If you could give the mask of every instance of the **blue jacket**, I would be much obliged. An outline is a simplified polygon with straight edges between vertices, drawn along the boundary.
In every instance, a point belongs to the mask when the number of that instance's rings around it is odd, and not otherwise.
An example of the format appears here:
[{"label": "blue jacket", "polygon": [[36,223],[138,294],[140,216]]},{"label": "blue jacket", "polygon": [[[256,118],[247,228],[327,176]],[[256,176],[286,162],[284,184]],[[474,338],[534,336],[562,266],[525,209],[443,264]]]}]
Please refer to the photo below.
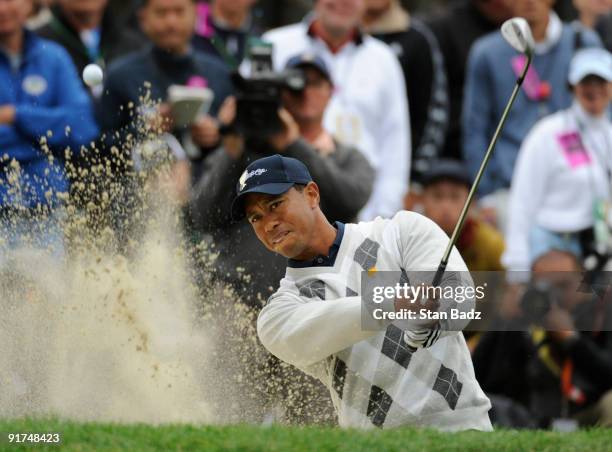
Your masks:
[{"label": "blue jacket", "polygon": [[[53,42],[42,39],[28,31],[24,31],[24,47],[18,67],[13,69],[7,55],[0,51],[0,105],[13,105],[16,109],[15,123],[11,125],[0,125],[0,206],[22,206],[31,208],[37,205],[54,205],[58,194],[68,192],[68,182],[64,169],[65,148],[70,147],[73,154],[79,153],[82,145],[87,145],[97,137],[98,129],[94,119],[92,105],[68,54],[63,48]],[[9,184],[8,178],[18,165],[20,169],[19,184]],[[50,152],[44,152],[40,142],[45,140]]]},{"label": "blue jacket", "polygon": [[[463,114],[463,156],[473,177],[477,172],[504,108],[511,94],[517,78],[511,64],[512,58],[518,55],[517,51],[504,41],[500,32],[494,32],[476,40],[470,52],[467,68]],[[542,117],[570,106],[572,99],[572,95],[568,88],[567,75],[576,44],[576,30],[571,24],[564,24],[560,41],[545,54],[535,54],[532,65],[541,80],[548,81],[552,89],[549,97],[545,101],[530,100],[522,88],[510,113],[479,187],[479,194],[485,195],[501,188],[509,188],[513,170],[520,145],[532,126]],[[581,30],[582,46],[601,46],[599,38],[591,31]]]}]

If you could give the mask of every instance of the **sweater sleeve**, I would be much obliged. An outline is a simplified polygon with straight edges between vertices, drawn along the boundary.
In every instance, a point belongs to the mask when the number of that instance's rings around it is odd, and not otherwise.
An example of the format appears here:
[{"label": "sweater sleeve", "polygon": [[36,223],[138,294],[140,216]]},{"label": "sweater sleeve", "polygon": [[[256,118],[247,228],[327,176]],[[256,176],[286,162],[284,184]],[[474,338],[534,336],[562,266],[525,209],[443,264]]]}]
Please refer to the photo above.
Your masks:
[{"label": "sweater sleeve", "polygon": [[528,134],[519,151],[511,185],[510,194],[508,216],[507,247],[502,258],[503,265],[510,271],[528,271],[530,267],[529,244],[529,235],[534,216],[543,197],[549,174],[550,160],[548,150],[555,143],[548,135],[540,123]]},{"label": "sweater sleeve", "polygon": [[365,157],[355,149],[342,147],[338,145],[336,151],[327,157],[320,156],[317,151],[301,139],[286,148],[285,154],[301,161],[307,166],[314,180],[320,188],[322,205],[325,209],[328,217],[332,220],[354,218],[368,200],[371,193],[374,179],[374,171]]},{"label": "sweater sleeve", "polygon": [[356,343],[380,333],[380,331],[369,331],[361,329],[361,317],[362,313],[361,300],[359,296],[319,301],[304,300],[297,295],[285,289],[281,286],[280,290],[272,295],[258,317],[257,328],[259,337],[263,345],[273,354],[282,360],[301,368],[310,366]]}]

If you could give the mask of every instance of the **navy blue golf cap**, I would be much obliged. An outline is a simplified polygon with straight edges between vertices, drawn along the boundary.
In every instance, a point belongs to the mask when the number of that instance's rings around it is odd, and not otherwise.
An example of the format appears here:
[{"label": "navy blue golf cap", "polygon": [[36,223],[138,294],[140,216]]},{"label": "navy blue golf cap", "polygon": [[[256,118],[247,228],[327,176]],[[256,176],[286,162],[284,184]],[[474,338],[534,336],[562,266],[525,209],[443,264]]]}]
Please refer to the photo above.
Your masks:
[{"label": "navy blue golf cap", "polygon": [[332,78],[330,73],[325,62],[321,57],[310,52],[305,52],[294,56],[289,59],[286,64],[286,69],[291,69],[307,67],[312,67],[316,69],[332,84]]},{"label": "navy blue golf cap", "polygon": [[245,195],[249,193],[260,193],[272,195],[279,195],[284,193],[296,184],[306,185],[313,180],[306,166],[300,161],[296,159],[282,156],[278,154],[256,160],[249,165],[239,178],[236,189],[236,196],[233,201],[232,206],[232,218],[235,222],[245,217],[244,204]]}]

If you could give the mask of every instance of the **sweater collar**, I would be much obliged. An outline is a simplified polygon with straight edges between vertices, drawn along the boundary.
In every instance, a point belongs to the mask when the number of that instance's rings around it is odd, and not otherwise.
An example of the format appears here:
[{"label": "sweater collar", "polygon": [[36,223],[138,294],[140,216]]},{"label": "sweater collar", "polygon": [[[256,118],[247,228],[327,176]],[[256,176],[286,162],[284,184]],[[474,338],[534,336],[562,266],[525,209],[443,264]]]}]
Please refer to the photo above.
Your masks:
[{"label": "sweater collar", "polygon": [[320,267],[325,266],[334,266],[335,262],[344,234],[345,225],[337,220],[334,224],[337,230],[336,237],[329,250],[327,256],[320,255],[310,260],[304,260],[304,261],[292,259],[288,259],[288,266],[294,268]]},{"label": "sweater collar", "polygon": [[549,20],[544,41],[539,42],[535,43],[534,50],[535,54],[540,55],[546,53],[560,41],[562,33],[563,28],[562,23],[558,15],[552,10],[549,15]]}]

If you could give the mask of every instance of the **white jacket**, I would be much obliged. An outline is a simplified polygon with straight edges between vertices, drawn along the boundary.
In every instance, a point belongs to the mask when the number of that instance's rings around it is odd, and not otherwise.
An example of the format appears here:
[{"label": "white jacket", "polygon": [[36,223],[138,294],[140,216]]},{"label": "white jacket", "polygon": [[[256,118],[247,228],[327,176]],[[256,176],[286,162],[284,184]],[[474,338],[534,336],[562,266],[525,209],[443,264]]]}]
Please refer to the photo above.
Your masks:
[{"label": "white jacket", "polygon": [[335,88],[333,97],[327,108],[324,120],[325,128],[340,141],[354,146],[364,154],[376,171],[376,177],[371,198],[360,214],[360,219],[369,220],[377,216],[390,217],[402,208],[402,200],[408,186],[411,152],[409,118],[404,78],[397,59],[387,45],[369,36],[363,36],[361,43],[349,42],[334,55],[322,40],[307,35],[309,23],[301,22],[264,33],[263,39],[273,44],[273,62],[277,70],[283,69],[288,59],[307,50],[323,58],[332,76]]},{"label": "white jacket", "polygon": [[[575,102],[572,107],[544,118],[533,127],[521,146],[514,171],[510,192],[508,233],[506,250],[501,260],[508,270],[525,271],[530,270],[529,235],[533,225],[555,232],[575,232],[593,226],[593,207],[596,199],[610,199],[610,182],[607,172],[612,169],[612,124],[607,116],[600,118],[592,118]],[[572,144],[581,141],[587,153],[568,149]]]}]

